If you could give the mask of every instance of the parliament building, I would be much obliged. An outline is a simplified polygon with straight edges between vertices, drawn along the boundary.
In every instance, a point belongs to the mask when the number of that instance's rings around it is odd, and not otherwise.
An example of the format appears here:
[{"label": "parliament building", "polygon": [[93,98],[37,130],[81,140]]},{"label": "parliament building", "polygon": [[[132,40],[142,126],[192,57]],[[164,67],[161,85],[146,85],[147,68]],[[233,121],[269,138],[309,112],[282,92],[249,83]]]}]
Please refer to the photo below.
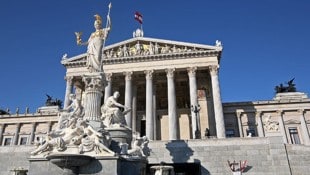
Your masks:
[{"label": "parliament building", "polygon": [[[223,49],[221,42],[209,45],[144,37],[142,30],[138,29],[134,33],[133,38],[104,47],[103,55],[104,91],[102,91],[102,104],[117,90],[120,94],[119,103],[132,109],[125,116],[126,124],[136,136],[146,136],[149,140],[150,153],[147,159],[146,174],[154,174],[150,167],[158,165],[165,165],[173,167],[174,175],[224,175],[228,174],[283,175],[297,175],[308,174],[310,170],[310,100],[305,92],[282,92],[276,93],[274,98],[269,100],[225,103],[221,99],[219,76],[221,57]],[[20,170],[28,170],[30,153],[35,147],[35,143],[44,139],[47,133],[56,128],[59,118],[60,107],[56,105],[40,106],[35,113],[0,113],[0,175],[12,174]],[[66,89],[64,93],[64,109],[70,104],[69,94],[74,94],[85,105],[85,83],[82,76],[87,73],[86,63],[87,53],[68,58],[64,56],[60,62],[66,70],[65,81]]]}]

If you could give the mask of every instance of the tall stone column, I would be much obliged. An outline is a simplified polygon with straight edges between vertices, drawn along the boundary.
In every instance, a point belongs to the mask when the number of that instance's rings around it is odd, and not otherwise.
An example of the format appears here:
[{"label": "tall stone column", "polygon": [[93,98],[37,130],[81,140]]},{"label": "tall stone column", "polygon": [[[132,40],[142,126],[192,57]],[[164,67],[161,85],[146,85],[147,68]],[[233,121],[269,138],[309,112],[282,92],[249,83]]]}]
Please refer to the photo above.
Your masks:
[{"label": "tall stone column", "polygon": [[137,86],[133,86],[133,91],[132,106],[132,129],[133,133],[136,133],[137,123]]},{"label": "tall stone column", "polygon": [[33,121],[32,126],[30,137],[30,142],[29,140],[28,144],[32,144],[34,141],[35,135],[36,125],[37,125],[35,121],[34,123]]},{"label": "tall stone column", "polygon": [[101,114],[101,99],[103,95],[102,91],[104,86],[103,75],[102,73],[91,73],[83,76],[83,80],[85,84],[85,93],[86,103],[84,107],[85,108],[85,112],[84,119],[87,119],[94,128],[98,128],[101,127],[101,122],[100,118]]},{"label": "tall stone column", "polygon": [[64,105],[64,109],[65,109],[70,105],[70,101],[69,97],[72,92],[73,84],[73,77],[71,76],[67,76],[65,77],[66,83],[66,87],[65,96]]},{"label": "tall stone column", "polygon": [[[128,107],[132,108],[132,73],[134,72],[124,72],[125,78],[125,106]],[[132,128],[132,111],[131,111],[129,112],[125,115],[125,117],[126,123],[129,128]]]},{"label": "tall stone column", "polygon": [[262,119],[262,113],[259,111],[258,110],[255,114],[257,122],[257,126],[258,134],[259,137],[264,137],[264,133]]},{"label": "tall stone column", "polygon": [[305,145],[310,145],[309,134],[309,133],[306,122],[304,116],[304,111],[302,108],[300,111],[299,109],[300,117],[301,127],[303,140]]},{"label": "tall stone column", "polygon": [[223,111],[222,103],[221,99],[219,81],[218,76],[218,72],[219,66],[209,66],[210,73],[211,77],[212,89],[213,98],[214,108],[215,117],[217,136],[219,138],[224,138],[226,137],[225,130],[224,118]]},{"label": "tall stone column", "polygon": [[18,141],[19,135],[21,125],[19,122],[17,125],[16,123],[15,137],[14,135],[13,145],[18,145]]},{"label": "tall stone column", "polygon": [[[189,78],[190,97],[190,102],[192,107],[198,106],[197,88],[197,84],[196,75],[197,67],[192,67],[187,69]],[[192,128],[192,132],[193,138],[197,139],[195,134],[199,129],[199,118],[196,118],[196,113],[192,110],[191,109],[191,114]]]},{"label": "tall stone column", "polygon": [[5,124],[0,124],[0,146],[2,145],[3,131],[4,133]]},{"label": "tall stone column", "polygon": [[105,91],[104,98],[104,102],[106,102],[107,98],[111,96],[112,94],[112,73],[107,73],[105,74],[106,82]]},{"label": "tall stone column", "polygon": [[157,117],[156,102],[156,87],[153,83],[153,92],[152,96],[153,94],[152,101],[153,99],[152,103],[153,107],[152,105],[153,116],[154,132],[153,130],[154,134],[154,140],[158,139],[157,138],[157,119],[156,115]]},{"label": "tall stone column", "polygon": [[153,70],[147,70],[146,72],[145,70],[146,78],[146,136],[151,140],[155,139],[154,138],[154,119],[152,110],[153,106],[153,98],[152,100],[153,94]]},{"label": "tall stone column", "polygon": [[283,141],[285,144],[288,143],[286,132],[286,131],[283,119],[283,111],[277,111],[278,116],[279,120],[279,126],[281,133],[283,137]]},{"label": "tall stone column", "polygon": [[175,69],[166,69],[167,76],[168,90],[168,107],[169,125],[169,139],[172,140],[177,140],[178,128],[177,130],[178,126],[179,128],[177,118],[176,99],[175,90],[174,75]]},{"label": "tall stone column", "polygon": [[240,138],[243,138],[244,136],[242,124],[242,113],[240,112],[236,112],[236,114],[238,125]]}]

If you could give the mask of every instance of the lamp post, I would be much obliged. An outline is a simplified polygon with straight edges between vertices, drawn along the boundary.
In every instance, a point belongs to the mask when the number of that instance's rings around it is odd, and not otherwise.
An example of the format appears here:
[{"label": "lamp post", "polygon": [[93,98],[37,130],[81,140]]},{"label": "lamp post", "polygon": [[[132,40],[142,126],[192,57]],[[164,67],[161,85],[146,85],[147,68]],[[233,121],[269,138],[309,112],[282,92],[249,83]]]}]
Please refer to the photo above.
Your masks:
[{"label": "lamp post", "polygon": [[196,106],[197,105],[193,106],[195,105],[191,105],[191,110],[195,113],[196,123],[195,138],[196,139],[200,139],[201,137],[201,136],[198,124],[198,118],[199,120],[198,115],[198,114],[201,108],[200,109],[200,105]]}]

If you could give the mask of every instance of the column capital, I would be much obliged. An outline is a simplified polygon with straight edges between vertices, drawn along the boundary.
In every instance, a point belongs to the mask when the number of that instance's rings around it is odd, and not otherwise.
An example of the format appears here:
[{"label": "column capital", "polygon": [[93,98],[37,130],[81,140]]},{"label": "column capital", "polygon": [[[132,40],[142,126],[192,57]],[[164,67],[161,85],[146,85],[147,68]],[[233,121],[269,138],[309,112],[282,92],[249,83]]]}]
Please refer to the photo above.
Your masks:
[{"label": "column capital", "polygon": [[236,111],[235,113],[237,117],[242,117],[243,111]]},{"label": "column capital", "polygon": [[125,75],[125,80],[132,80],[132,76],[133,72],[131,71],[127,71],[129,72],[123,72],[123,75]]},{"label": "column capital", "polygon": [[84,75],[83,80],[85,84],[85,89],[87,90],[91,90],[102,91],[103,89],[103,85],[104,83],[101,75],[89,75],[91,76]]},{"label": "column capital", "polygon": [[305,109],[298,109],[297,112],[302,115],[304,115],[305,111]]},{"label": "column capital", "polygon": [[111,81],[112,79],[112,75],[114,74],[110,73],[105,73],[105,77],[106,81]]},{"label": "column capital", "polygon": [[72,76],[65,76],[64,78],[67,82],[71,84],[73,80],[74,77]]},{"label": "column capital", "polygon": [[209,66],[208,66],[211,76],[214,76],[218,74],[219,66],[220,65],[211,65]]},{"label": "column capital", "polygon": [[174,76],[175,68],[169,68],[164,71],[167,73],[167,78],[173,78]]},{"label": "column capital", "polygon": [[146,79],[152,79],[153,77],[154,70],[145,70],[144,72],[146,76]]},{"label": "column capital", "polygon": [[262,111],[256,111],[255,114],[256,117],[261,117],[262,113]]},{"label": "column capital", "polygon": [[197,67],[189,67],[190,68],[187,68],[189,78],[190,77],[195,77],[196,75]]},{"label": "column capital", "polygon": [[284,112],[283,110],[277,110],[276,113],[280,116],[282,116]]}]

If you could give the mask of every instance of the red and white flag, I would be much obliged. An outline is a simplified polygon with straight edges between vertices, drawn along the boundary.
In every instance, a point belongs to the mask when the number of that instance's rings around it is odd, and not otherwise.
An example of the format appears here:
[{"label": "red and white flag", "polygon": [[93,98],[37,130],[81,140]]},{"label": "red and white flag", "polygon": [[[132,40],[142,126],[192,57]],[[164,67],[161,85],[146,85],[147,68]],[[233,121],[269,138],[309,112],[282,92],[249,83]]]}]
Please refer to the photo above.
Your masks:
[{"label": "red and white flag", "polygon": [[136,11],[135,14],[134,18],[135,16],[135,20],[137,20],[141,25],[143,23],[143,19],[141,13],[140,13]]}]

